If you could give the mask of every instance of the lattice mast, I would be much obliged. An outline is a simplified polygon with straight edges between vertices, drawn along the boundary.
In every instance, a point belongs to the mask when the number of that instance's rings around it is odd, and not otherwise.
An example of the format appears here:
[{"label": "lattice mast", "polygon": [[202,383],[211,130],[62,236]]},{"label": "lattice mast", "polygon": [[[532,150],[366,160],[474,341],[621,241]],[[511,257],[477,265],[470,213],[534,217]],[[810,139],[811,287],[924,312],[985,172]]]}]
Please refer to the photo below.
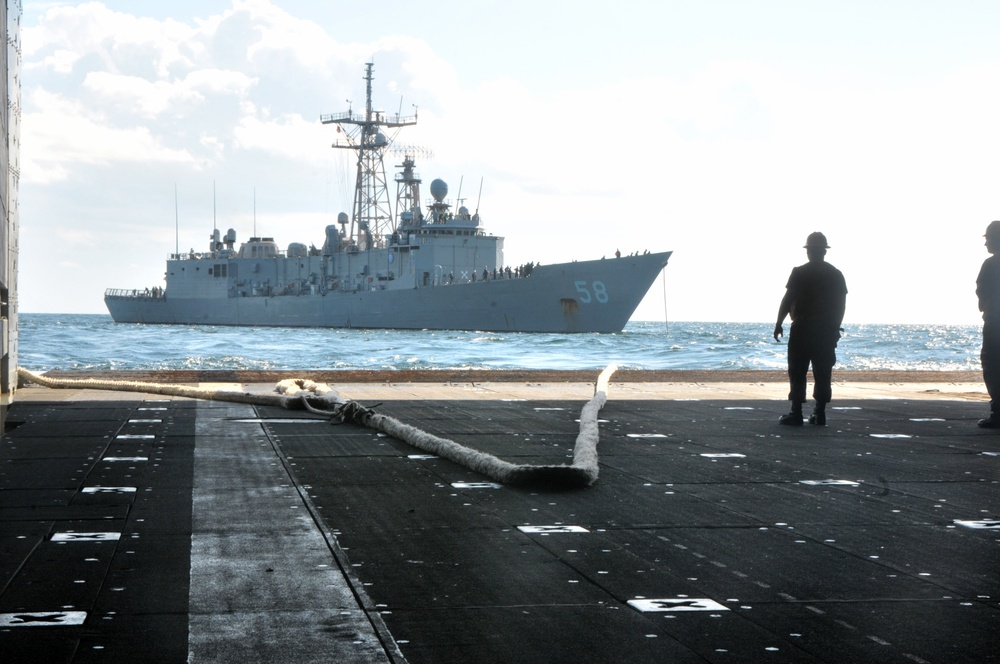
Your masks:
[{"label": "lattice mast", "polygon": [[397,185],[396,202],[396,212],[401,224],[422,225],[422,217],[420,193],[421,177],[415,170],[416,164],[415,157],[432,157],[432,152],[428,149],[411,145],[401,145],[391,148],[390,154],[403,157],[402,164],[396,164],[398,170],[395,179]]},{"label": "lattice mast", "polygon": [[[350,238],[357,238],[358,245],[371,243],[378,244],[382,237],[396,231],[396,218],[393,213],[383,158],[399,128],[416,124],[418,115],[403,117],[399,112],[394,116],[387,116],[384,111],[373,110],[372,97],[373,63],[366,63],[365,79],[366,83],[366,102],[364,115],[354,114],[350,109],[347,113],[320,116],[322,124],[336,124],[338,133],[344,135],[332,144],[333,148],[350,149],[357,151],[357,173],[351,223]],[[384,130],[395,130],[390,138]]]}]

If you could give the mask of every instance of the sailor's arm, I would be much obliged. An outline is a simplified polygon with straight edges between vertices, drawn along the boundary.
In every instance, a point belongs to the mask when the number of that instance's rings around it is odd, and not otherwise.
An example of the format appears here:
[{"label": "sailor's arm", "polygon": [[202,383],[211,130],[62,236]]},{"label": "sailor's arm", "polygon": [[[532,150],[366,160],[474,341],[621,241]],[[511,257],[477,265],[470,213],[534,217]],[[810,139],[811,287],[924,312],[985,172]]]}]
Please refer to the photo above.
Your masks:
[{"label": "sailor's arm", "polygon": [[786,292],[780,304],[777,316],[775,327],[773,333],[773,337],[777,342],[783,335],[783,322],[790,312],[793,299],[792,296],[791,290],[786,289]]}]

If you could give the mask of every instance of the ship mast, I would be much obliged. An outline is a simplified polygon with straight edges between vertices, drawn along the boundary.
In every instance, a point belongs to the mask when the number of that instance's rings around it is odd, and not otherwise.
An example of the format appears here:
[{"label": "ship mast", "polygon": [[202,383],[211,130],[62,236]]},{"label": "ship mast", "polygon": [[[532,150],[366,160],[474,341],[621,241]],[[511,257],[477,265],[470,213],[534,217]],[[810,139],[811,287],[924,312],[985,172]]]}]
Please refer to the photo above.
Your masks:
[{"label": "ship mast", "polygon": [[[336,124],[338,133],[344,135],[332,144],[333,148],[350,149],[357,151],[357,172],[350,238],[356,238],[360,249],[372,249],[384,236],[396,231],[396,220],[392,210],[383,157],[399,128],[416,124],[418,115],[403,117],[399,112],[394,116],[388,116],[382,111],[372,110],[372,95],[373,63],[366,63],[365,79],[366,83],[366,104],[364,115],[355,114],[351,111],[333,115],[323,115],[319,118],[323,124]],[[397,130],[390,138],[384,130]]]}]

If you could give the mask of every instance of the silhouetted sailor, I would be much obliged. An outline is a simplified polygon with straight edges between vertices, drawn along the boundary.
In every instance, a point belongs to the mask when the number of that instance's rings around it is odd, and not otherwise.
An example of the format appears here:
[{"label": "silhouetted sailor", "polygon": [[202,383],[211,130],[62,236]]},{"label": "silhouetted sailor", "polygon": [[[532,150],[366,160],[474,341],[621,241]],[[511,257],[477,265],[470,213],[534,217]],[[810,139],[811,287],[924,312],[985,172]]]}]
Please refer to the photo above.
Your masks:
[{"label": "silhouetted sailor", "polygon": [[988,225],[985,235],[985,246],[991,256],[984,261],[977,279],[977,294],[983,319],[983,341],[981,353],[981,359],[984,381],[991,400],[991,411],[989,416],[979,421],[978,426],[985,428],[1000,428],[1000,258],[996,255],[1000,247],[1000,221],[993,221]]},{"label": "silhouetted sailor", "polygon": [[825,407],[832,397],[832,369],[836,361],[835,350],[840,337],[840,328],[845,313],[847,289],[845,280],[841,272],[824,260],[829,247],[824,233],[814,232],[808,236],[805,247],[809,261],[793,269],[786,285],[786,292],[781,302],[773,335],[776,341],[784,334],[782,324],[789,313],[792,321],[789,333],[787,355],[790,390],[791,411],[779,419],[780,424],[798,426],[803,424],[802,406],[806,399],[807,374],[811,363],[813,372],[815,408],[809,419],[811,424],[826,425]]}]

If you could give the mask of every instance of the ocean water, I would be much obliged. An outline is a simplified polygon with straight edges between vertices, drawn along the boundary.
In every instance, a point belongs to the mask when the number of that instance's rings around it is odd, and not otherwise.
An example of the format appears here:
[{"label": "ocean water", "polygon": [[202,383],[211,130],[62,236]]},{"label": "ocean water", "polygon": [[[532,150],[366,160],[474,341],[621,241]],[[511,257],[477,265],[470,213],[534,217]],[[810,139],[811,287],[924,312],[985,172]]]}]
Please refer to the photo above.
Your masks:
[{"label": "ocean water", "polygon": [[[786,346],[772,339],[773,323],[632,322],[620,334],[527,334],[482,332],[356,330],[118,324],[107,315],[21,314],[19,318],[19,366],[35,371],[59,369],[123,370],[219,369],[234,370],[373,369],[600,369],[613,362],[623,369],[778,370],[786,368]],[[838,370],[978,370],[981,333],[979,326],[925,325],[847,325],[838,349]]]}]

